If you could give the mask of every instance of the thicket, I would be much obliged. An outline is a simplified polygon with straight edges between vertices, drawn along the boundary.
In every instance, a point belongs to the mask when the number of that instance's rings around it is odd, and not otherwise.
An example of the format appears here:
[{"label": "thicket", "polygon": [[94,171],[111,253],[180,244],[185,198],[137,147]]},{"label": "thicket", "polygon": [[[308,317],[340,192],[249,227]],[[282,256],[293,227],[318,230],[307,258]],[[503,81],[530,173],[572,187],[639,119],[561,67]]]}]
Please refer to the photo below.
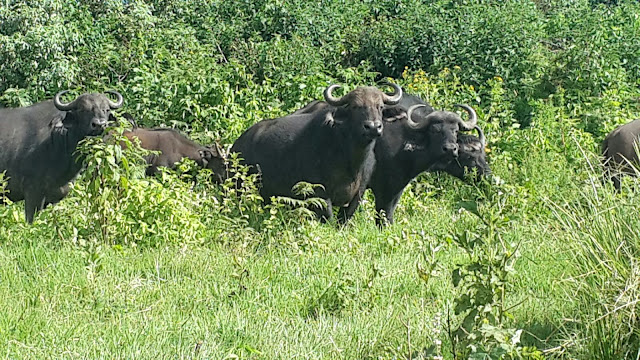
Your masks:
[{"label": "thicket", "polygon": [[[567,328],[564,335],[573,342],[572,354],[599,353],[604,358],[629,357],[638,341],[637,286],[637,247],[631,232],[638,229],[629,209],[639,204],[629,197],[621,205],[603,196],[596,172],[584,165],[587,160],[597,169],[598,142],[615,126],[640,116],[640,5],[637,1],[549,0],[524,1],[440,0],[377,0],[143,1],[28,1],[4,0],[0,6],[0,107],[24,106],[53,97],[58,90],[70,89],[76,93],[116,89],[126,97],[123,111],[131,113],[142,126],[174,126],[204,144],[216,140],[229,145],[250,125],[260,120],[284,115],[321,96],[323,88],[334,82],[350,88],[373,84],[387,76],[440,109],[462,101],[476,107],[489,142],[489,158],[495,172],[505,183],[484,194],[471,189],[451,196],[452,204],[475,195],[480,203],[479,233],[455,235],[456,245],[467,237],[487,246],[474,249],[463,246],[475,268],[460,266],[461,287],[470,292],[492,290],[492,297],[507,292],[511,253],[517,246],[504,241],[501,232],[512,216],[531,226],[560,219],[557,228],[570,234],[557,236],[580,244],[586,219],[596,219],[606,224],[627,223],[628,227],[597,227],[587,243],[575,248],[580,264],[575,270],[579,320],[589,325]],[[231,180],[222,186],[213,186],[204,174],[184,175],[194,164],[182,164],[183,174],[163,173],[160,180],[143,178],[138,154],[121,154],[118,147],[91,140],[84,145],[90,161],[86,172],[74,185],[70,196],[55,207],[56,213],[44,211],[37,226],[28,230],[21,223],[19,207],[0,207],[0,243],[18,234],[76,244],[99,258],[100,244],[151,247],[169,243],[203,244],[215,242],[256,249],[268,243],[305,250],[324,245],[312,232],[303,215],[282,198],[263,209],[248,174],[240,172],[246,187],[237,188]],[[346,281],[308,305],[312,315],[321,309],[339,312],[346,302]],[[421,199],[439,193],[454,180],[445,179],[439,188],[423,178],[404,197],[418,209]],[[482,302],[476,297],[459,308],[467,316],[486,310],[495,321],[507,312],[489,306],[504,305],[502,298]],[[498,281],[474,272],[492,267],[491,255],[502,261]],[[597,343],[605,334],[619,334],[602,350]],[[620,233],[627,239],[620,251],[612,247]],[[603,205],[612,211],[602,213],[595,210]],[[509,194],[507,202],[495,194]],[[496,210],[497,218],[484,218]],[[480,329],[481,321],[470,321]]]}]

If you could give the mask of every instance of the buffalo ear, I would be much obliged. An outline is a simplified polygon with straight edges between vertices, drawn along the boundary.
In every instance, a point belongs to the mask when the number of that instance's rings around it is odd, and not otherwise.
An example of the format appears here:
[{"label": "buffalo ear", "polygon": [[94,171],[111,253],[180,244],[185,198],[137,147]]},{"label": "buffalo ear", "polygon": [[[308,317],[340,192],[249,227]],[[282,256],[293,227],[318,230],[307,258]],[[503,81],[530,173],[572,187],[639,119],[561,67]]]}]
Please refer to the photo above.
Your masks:
[{"label": "buffalo ear", "polygon": [[116,118],[113,114],[114,113],[109,113],[108,122],[109,123],[117,123],[117,119]]},{"label": "buffalo ear", "polygon": [[132,125],[133,129],[137,129],[138,127],[138,125],[136,121],[130,113],[126,112],[122,114],[122,117],[125,119]]},{"label": "buffalo ear", "polygon": [[[128,113],[124,113],[119,115],[126,120],[131,125],[134,130],[138,128],[138,126],[132,115]],[[121,125],[121,123],[117,117],[112,113],[109,113],[108,123],[116,124],[117,125]]]},{"label": "buffalo ear", "polygon": [[64,134],[67,130],[66,126],[65,128],[64,120],[66,116],[66,113],[65,113],[61,115],[57,115],[50,121],[50,126],[53,130]]},{"label": "buffalo ear", "polygon": [[477,143],[473,142],[475,143],[466,144],[469,150],[478,152],[481,151],[482,151],[483,147],[480,143]]},{"label": "buffalo ear", "polygon": [[55,115],[57,116],[53,117],[50,123],[50,126],[56,128],[62,127],[65,116],[61,115]]},{"label": "buffalo ear", "polygon": [[206,167],[209,162],[213,156],[213,155],[209,149],[202,149],[198,151],[199,153],[199,155],[204,167]]},{"label": "buffalo ear", "polygon": [[202,159],[206,159],[209,160],[214,156],[211,150],[212,149],[205,148],[207,149],[203,149],[199,150],[199,154]]},{"label": "buffalo ear", "polygon": [[332,127],[336,125],[336,123],[335,119],[333,115],[333,112],[330,111],[326,113],[324,122],[322,123],[325,125]]}]

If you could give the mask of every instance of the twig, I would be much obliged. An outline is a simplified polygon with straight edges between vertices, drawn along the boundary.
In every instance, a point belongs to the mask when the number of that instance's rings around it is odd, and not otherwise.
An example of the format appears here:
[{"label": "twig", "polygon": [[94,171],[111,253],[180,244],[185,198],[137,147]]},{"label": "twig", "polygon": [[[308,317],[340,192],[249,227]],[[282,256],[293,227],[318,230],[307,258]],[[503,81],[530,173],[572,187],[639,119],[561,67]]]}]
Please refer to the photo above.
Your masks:
[{"label": "twig", "polygon": [[217,48],[220,53],[221,54],[223,59],[225,63],[228,63],[228,61],[219,44],[217,42],[216,44]]}]

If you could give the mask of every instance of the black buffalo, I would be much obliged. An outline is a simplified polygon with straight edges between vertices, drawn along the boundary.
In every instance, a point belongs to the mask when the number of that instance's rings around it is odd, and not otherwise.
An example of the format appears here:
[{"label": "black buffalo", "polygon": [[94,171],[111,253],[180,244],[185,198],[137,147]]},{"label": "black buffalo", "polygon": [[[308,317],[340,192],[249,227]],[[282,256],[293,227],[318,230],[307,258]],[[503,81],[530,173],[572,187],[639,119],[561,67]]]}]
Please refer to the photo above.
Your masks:
[{"label": "black buffalo", "polygon": [[[175,169],[175,164],[185,158],[195,161],[200,167],[209,169],[213,171],[216,181],[221,182],[226,178],[226,168],[224,155],[222,150],[217,143],[210,147],[201,145],[195,142],[173,129],[161,128],[147,129],[134,127],[134,129],[122,133],[131,141],[135,141],[136,137],[140,142],[140,146],[145,149],[157,151],[158,153],[145,156],[145,160],[148,164],[146,171],[146,175],[155,175],[158,171],[158,167],[166,167],[171,169]],[[130,121],[132,120],[124,116]]]},{"label": "black buffalo", "polygon": [[613,181],[614,187],[619,191],[621,186],[620,175],[631,175],[635,177],[639,162],[637,149],[640,142],[640,118],[629,123],[619,126],[606,136],[602,144],[602,149],[605,178]]},{"label": "black buffalo", "polygon": [[[376,165],[370,180],[365,186],[372,189],[375,198],[378,214],[377,221],[379,225],[385,223],[380,213],[384,212],[387,222],[392,223],[394,210],[405,188],[411,180],[424,171],[443,171],[462,179],[468,170],[474,170],[480,176],[491,172],[486,160],[485,139],[481,129],[477,125],[477,116],[474,110],[466,105],[457,105],[469,113],[469,120],[466,124],[456,113],[445,111],[434,111],[432,107],[416,96],[404,94],[399,103],[392,105],[386,105],[383,110],[385,132],[375,145]],[[315,100],[293,114],[301,114],[331,107],[328,103]],[[352,216],[355,206],[350,206],[342,211],[341,217],[348,218]],[[460,130],[467,131],[473,129],[478,130],[479,137],[463,133],[457,134]],[[356,201],[360,199],[366,187],[362,187]]]},{"label": "black buffalo", "polygon": [[362,184],[368,182],[375,161],[373,151],[376,140],[383,134],[382,110],[384,106],[397,103],[402,95],[401,87],[391,83],[395,90],[392,95],[387,95],[374,87],[359,87],[340,98],[333,97],[332,92],[339,85],[331,85],[324,91],[324,97],[331,107],[308,113],[291,115],[280,118],[260,121],[243,133],[232,146],[231,152],[239,153],[243,163],[261,171],[261,195],[266,201],[272,196],[284,196],[293,197],[292,188],[296,183],[303,181],[315,184],[321,184],[323,188],[316,190],[315,196],[325,199],[328,205],[326,209],[316,209],[316,213],[320,219],[327,220],[333,216],[332,206],[342,206],[352,204]]},{"label": "black buffalo", "polygon": [[5,171],[8,179],[7,196],[10,201],[25,200],[25,219],[31,224],[36,212],[48,204],[60,201],[68,192],[68,182],[77,175],[82,165],[74,153],[79,141],[88,136],[94,136],[102,133],[110,117],[111,110],[123,106],[123,97],[119,92],[108,91],[117,97],[117,101],[113,102],[103,94],[82,94],[70,103],[63,103],[59,98],[68,91],[62,91],[55,95],[53,101],[46,101],[28,107],[0,109],[0,172]]},{"label": "black buffalo", "polygon": [[[465,169],[476,169],[477,174],[482,175],[490,172],[486,159],[484,137],[480,128],[475,125],[477,118],[474,110],[466,105],[459,105],[469,113],[469,122],[479,133],[479,138],[472,135],[464,134],[458,135],[457,140],[458,149],[457,156],[452,158],[445,155],[439,155],[430,150],[430,143],[434,140],[429,131],[416,131],[416,127],[409,125],[412,109],[422,105],[416,105],[408,110],[407,121],[402,121],[385,124],[390,135],[376,146],[376,169],[369,183],[375,197],[376,208],[378,212],[377,223],[381,226],[384,222],[381,216],[383,212],[387,223],[393,223],[393,215],[398,202],[405,188],[411,180],[424,171],[444,171],[460,178],[464,177]],[[429,127],[430,120],[440,112],[433,112],[417,122],[424,127]],[[447,119],[452,122],[453,117]]]},{"label": "black buffalo", "polygon": [[[442,171],[461,179],[465,177],[468,172],[475,171],[478,176],[491,174],[491,170],[486,160],[486,152],[485,154],[486,140],[483,131],[479,126],[475,125],[472,128],[478,132],[478,136],[465,133],[459,133],[457,142],[458,148],[458,156],[450,161],[446,158],[441,159],[436,163],[429,167],[426,171]],[[407,119],[407,112],[409,108],[415,105],[423,105],[425,106],[414,108],[411,119],[418,123],[423,122],[427,115],[435,111],[430,105],[420,98],[414,95],[404,93],[403,97],[399,103],[395,105],[385,107],[383,112],[385,121],[391,122],[393,121]]]},{"label": "black buffalo", "polygon": [[479,180],[482,176],[491,174],[491,169],[487,162],[485,149],[486,147],[486,140],[483,132],[480,127],[476,126],[473,128],[478,132],[478,136],[465,133],[458,134],[458,157],[448,162],[438,162],[426,171],[439,171],[447,173],[463,180],[470,173],[475,172],[475,180]]}]

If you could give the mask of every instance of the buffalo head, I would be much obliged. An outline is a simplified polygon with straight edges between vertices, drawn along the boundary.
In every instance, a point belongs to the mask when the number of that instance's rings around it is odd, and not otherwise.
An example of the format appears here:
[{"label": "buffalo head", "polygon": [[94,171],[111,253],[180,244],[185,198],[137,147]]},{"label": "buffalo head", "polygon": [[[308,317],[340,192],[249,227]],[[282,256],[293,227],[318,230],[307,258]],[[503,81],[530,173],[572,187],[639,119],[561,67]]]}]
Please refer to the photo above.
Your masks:
[{"label": "buffalo head", "polygon": [[69,128],[76,127],[81,132],[88,135],[98,135],[103,132],[110,118],[111,110],[119,108],[123,105],[123,97],[118,91],[106,91],[116,96],[118,101],[112,102],[106,95],[93,93],[81,95],[69,103],[63,103],[60,98],[69,91],[64,90],[56,94],[54,98],[54,104],[57,109],[68,113],[64,121],[65,127]]},{"label": "buffalo head", "polygon": [[458,134],[458,157],[448,162],[436,164],[432,170],[438,170],[443,171],[458,178],[463,179],[467,173],[475,171],[475,176],[474,180],[478,180],[483,176],[491,174],[491,169],[487,162],[485,149],[486,145],[484,134],[480,127],[476,126],[473,128],[478,132],[478,136],[467,134]]},{"label": "buffalo head", "polygon": [[333,121],[338,122],[348,122],[347,126],[351,127],[355,134],[359,134],[364,138],[368,140],[374,139],[381,136],[383,131],[382,112],[385,105],[397,104],[400,100],[402,96],[402,90],[398,85],[389,83],[394,88],[394,92],[391,96],[386,94],[374,87],[359,87],[340,98],[335,98],[331,93],[340,85],[330,85],[324,92],[324,97],[327,103],[338,108],[336,115]]},{"label": "buffalo head", "polygon": [[458,104],[454,105],[463,109],[469,114],[469,118],[468,122],[463,121],[459,115],[453,112],[447,111],[435,111],[430,113],[418,123],[413,121],[412,115],[415,110],[427,106],[423,104],[418,104],[410,107],[407,111],[407,123],[409,127],[416,131],[424,132],[429,146],[429,152],[438,158],[448,158],[450,159],[458,157],[459,149],[457,138],[459,130],[466,131],[473,129],[477,123],[477,115],[471,106]]},{"label": "buffalo head", "polygon": [[227,175],[227,168],[225,159],[226,157],[223,151],[217,142],[212,145],[214,146],[208,146],[198,151],[200,158],[203,167],[211,170],[214,174],[216,182],[220,183],[223,182]]}]

